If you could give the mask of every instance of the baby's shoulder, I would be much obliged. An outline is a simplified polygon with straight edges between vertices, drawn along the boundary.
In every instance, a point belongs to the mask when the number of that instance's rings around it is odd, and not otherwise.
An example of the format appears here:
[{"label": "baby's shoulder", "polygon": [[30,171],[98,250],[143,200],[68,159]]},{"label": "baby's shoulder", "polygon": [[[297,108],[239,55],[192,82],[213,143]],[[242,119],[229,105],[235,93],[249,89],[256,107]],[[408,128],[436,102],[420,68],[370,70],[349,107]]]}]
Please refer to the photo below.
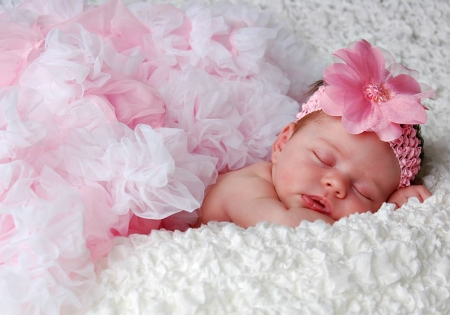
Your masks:
[{"label": "baby's shoulder", "polygon": [[261,161],[248,166],[242,169],[245,176],[252,176],[259,177],[265,179],[271,179],[272,163],[264,161]]},{"label": "baby's shoulder", "polygon": [[239,170],[228,173],[227,176],[234,177],[234,180],[239,179],[245,181],[263,181],[261,182],[267,181],[271,182],[271,163],[263,161],[262,162],[258,162],[243,168]]},{"label": "baby's shoulder", "polygon": [[253,191],[262,193],[263,192],[267,193],[269,191],[271,192],[273,189],[271,173],[271,163],[267,162],[259,162],[236,171],[233,171],[223,175],[223,177],[218,180],[225,186],[229,189],[239,193],[239,191],[246,191],[246,193],[250,193]]}]

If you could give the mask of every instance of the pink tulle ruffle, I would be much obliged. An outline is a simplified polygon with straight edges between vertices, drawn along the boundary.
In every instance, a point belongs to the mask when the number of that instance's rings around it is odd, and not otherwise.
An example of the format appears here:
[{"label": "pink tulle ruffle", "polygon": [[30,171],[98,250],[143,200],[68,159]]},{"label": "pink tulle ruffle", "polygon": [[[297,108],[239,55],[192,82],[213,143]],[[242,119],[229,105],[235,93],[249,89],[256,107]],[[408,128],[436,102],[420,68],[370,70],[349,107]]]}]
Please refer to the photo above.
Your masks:
[{"label": "pink tulle ruffle", "polygon": [[322,69],[307,59],[306,46],[292,34],[271,23],[269,14],[241,5],[222,4],[211,7],[194,3],[181,10],[169,5],[154,5],[139,2],[126,6],[117,0],[112,0],[98,7],[89,6],[78,0],[47,1],[31,0],[12,8],[4,7],[0,15],[0,203],[0,303],[3,314],[55,314],[71,312],[89,304],[90,293],[95,284],[94,262],[109,251],[112,237],[159,228],[184,229],[194,222],[206,188],[215,181],[217,173],[240,168],[256,161],[268,158],[271,145],[279,130],[294,118],[307,85],[317,79]]}]

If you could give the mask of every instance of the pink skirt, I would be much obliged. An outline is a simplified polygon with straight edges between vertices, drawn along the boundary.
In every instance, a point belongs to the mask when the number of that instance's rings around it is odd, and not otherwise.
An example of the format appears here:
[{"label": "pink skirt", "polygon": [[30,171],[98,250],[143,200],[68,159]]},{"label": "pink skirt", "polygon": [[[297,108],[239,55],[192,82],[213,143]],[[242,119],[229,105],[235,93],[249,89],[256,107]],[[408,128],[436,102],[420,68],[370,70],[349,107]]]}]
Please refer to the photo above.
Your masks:
[{"label": "pink skirt", "polygon": [[252,163],[269,158],[271,145],[279,131],[296,116],[304,90],[320,75],[322,68],[308,58],[306,44],[270,20],[269,13],[241,5],[222,4],[211,7],[195,4],[181,10],[169,5],[133,4],[127,7],[117,0],[113,0],[97,7],[85,6],[82,1],[68,0],[55,1],[33,0],[0,12],[0,300],[2,314],[59,313],[76,309],[88,302],[90,290],[95,286],[94,262],[110,251],[112,237],[148,232],[155,228],[184,229],[196,221],[205,190],[215,181],[218,173],[241,168]]}]

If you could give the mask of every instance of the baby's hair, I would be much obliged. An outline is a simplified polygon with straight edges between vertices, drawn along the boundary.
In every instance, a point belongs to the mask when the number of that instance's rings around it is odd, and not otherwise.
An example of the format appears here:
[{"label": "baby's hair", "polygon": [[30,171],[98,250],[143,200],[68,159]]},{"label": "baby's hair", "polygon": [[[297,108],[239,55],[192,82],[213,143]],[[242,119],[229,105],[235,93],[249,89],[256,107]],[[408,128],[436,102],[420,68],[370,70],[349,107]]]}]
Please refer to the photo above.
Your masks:
[{"label": "baby's hair", "polygon": [[[420,143],[421,151],[419,158],[423,161],[425,157],[424,150],[424,139],[421,132],[421,126],[418,124],[416,124],[412,126],[416,131],[416,135]],[[422,165],[422,162],[421,163]]]},{"label": "baby's hair", "polygon": [[[305,116],[297,122],[297,124],[295,130],[296,131],[306,124],[307,122],[315,120],[321,115],[322,111],[317,111],[309,114]],[[419,156],[421,160],[421,167],[425,157],[424,148],[424,141],[423,137],[421,133],[421,127],[418,123],[412,126],[416,131],[416,135],[420,143],[419,146],[421,148],[421,152]],[[311,97],[324,83],[323,79],[317,81],[310,85],[310,89],[304,94],[304,97],[307,98]]]},{"label": "baby's hair", "polygon": [[309,87],[310,88],[304,95],[305,98],[308,98],[314,94],[320,87],[324,85],[324,83],[323,79],[321,79],[311,84]]}]

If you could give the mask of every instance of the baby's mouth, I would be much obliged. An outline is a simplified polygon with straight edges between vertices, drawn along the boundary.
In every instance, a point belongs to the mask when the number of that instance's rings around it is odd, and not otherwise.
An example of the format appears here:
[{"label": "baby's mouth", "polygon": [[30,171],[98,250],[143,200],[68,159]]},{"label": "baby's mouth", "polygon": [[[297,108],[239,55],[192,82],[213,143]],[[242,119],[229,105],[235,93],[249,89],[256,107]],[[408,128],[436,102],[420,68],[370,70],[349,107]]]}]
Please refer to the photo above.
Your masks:
[{"label": "baby's mouth", "polygon": [[312,196],[302,195],[302,199],[304,202],[306,207],[311,210],[319,212],[324,214],[328,214],[330,213],[329,208],[325,199],[321,197],[317,196]]}]

